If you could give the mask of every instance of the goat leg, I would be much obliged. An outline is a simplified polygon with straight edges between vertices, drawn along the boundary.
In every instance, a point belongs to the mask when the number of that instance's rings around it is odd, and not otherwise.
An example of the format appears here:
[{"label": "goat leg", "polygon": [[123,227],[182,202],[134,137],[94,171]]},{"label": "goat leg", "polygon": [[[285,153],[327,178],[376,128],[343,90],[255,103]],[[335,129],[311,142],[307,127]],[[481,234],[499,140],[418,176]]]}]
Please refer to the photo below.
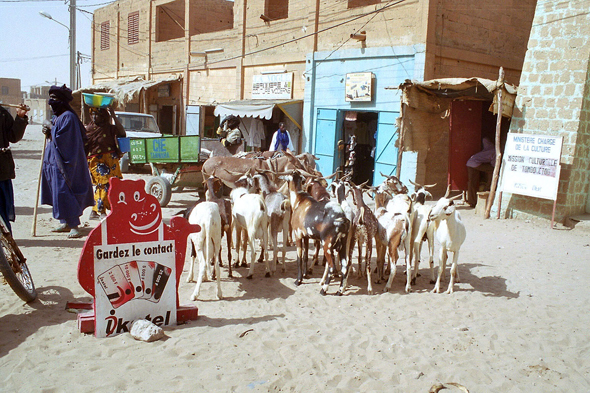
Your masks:
[{"label": "goat leg", "polygon": [[[226,234],[227,241],[228,261],[228,276],[229,278],[233,278],[232,267],[232,256],[231,247],[232,237],[232,233],[231,229],[228,229],[225,234]],[[220,263],[220,267],[221,265],[221,246],[220,249],[220,257],[219,259]]]},{"label": "goat leg", "polygon": [[303,277],[303,265],[302,267],[303,261],[302,255],[303,251],[303,239],[298,239],[296,240],[297,246],[297,257],[298,275],[296,280],[295,281],[295,285],[298,286],[302,283]]},{"label": "goat leg", "polygon": [[367,240],[366,250],[365,255],[366,273],[368,286],[367,287],[367,291],[370,296],[371,294],[372,296],[373,292],[371,277],[371,268],[372,246],[372,240],[370,236],[369,236]]},{"label": "goat leg", "polygon": [[304,245],[303,254],[303,264],[304,268],[303,273],[303,278],[307,278],[306,279],[310,278],[308,267],[308,262],[309,242],[309,238],[305,237],[306,238],[303,238]]}]

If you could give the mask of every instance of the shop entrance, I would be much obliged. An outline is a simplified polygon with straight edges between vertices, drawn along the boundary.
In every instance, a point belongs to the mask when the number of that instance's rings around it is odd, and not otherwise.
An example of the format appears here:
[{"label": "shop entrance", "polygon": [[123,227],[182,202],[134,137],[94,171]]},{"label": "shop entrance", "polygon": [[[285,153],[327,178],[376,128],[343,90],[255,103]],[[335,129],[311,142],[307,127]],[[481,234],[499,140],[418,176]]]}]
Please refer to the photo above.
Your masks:
[{"label": "shop entrance", "polygon": [[368,180],[372,186],[375,161],[376,141],[375,136],[377,131],[378,117],[378,112],[360,112],[346,111],[344,115],[343,127],[344,145],[342,149],[339,149],[339,167],[345,174],[347,170],[352,170],[352,181],[356,184],[360,184]]}]

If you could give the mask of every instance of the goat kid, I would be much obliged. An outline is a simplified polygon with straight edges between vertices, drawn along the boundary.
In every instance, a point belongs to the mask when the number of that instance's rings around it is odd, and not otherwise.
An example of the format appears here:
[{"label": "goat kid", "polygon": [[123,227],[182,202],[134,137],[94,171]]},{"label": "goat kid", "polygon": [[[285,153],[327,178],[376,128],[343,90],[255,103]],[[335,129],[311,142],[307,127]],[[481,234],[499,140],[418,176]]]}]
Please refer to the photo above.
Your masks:
[{"label": "goat kid", "polygon": [[453,258],[450,281],[446,293],[451,294],[453,291],[454,283],[459,282],[458,261],[460,248],[466,237],[466,229],[457,210],[453,200],[462,196],[459,195],[450,199],[446,198],[441,198],[432,209],[428,218],[435,223],[436,233],[436,237],[440,244],[439,264],[438,277],[433,292],[438,293],[440,292],[441,281],[444,276],[449,251],[453,253]]},{"label": "goat kid", "polygon": [[191,259],[187,282],[192,282],[194,277],[194,265],[197,258],[199,266],[197,282],[190,300],[195,300],[199,297],[201,285],[204,277],[209,269],[210,262],[213,260],[217,285],[217,295],[218,299],[222,299],[222,294],[220,280],[220,275],[219,256],[221,245],[221,218],[218,205],[213,202],[207,202],[206,201],[198,204],[193,208],[188,218],[189,223],[193,224],[197,224],[201,226],[201,231],[196,233],[192,233],[188,236],[191,247]]}]

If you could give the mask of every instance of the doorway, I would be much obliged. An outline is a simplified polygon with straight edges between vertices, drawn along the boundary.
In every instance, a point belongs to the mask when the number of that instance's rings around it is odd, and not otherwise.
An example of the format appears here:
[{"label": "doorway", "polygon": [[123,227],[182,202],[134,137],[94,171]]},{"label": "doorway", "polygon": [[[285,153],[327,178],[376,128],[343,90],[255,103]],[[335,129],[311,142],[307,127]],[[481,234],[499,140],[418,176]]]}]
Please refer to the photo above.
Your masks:
[{"label": "doorway", "polygon": [[173,134],[174,129],[173,125],[174,119],[174,106],[165,106],[165,105],[161,107],[158,118],[159,125],[160,131],[164,134]]},{"label": "doorway", "polygon": [[[468,174],[466,164],[470,157],[483,149],[482,139],[487,138],[491,141],[495,141],[497,116],[488,110],[493,102],[489,101],[466,100],[451,102],[450,121],[449,158],[448,181],[448,191],[468,191]],[[501,137],[500,148],[503,152],[511,120],[503,117],[501,125]],[[486,178],[492,174],[486,174],[481,179],[482,186],[487,185],[479,191],[489,191],[490,178]]]},{"label": "doorway", "polygon": [[[375,165],[375,153],[376,143],[375,136],[377,131],[378,119],[378,112],[366,112],[346,111],[344,114],[343,129],[344,145],[342,149],[339,149],[339,166],[344,172],[348,169],[352,169],[352,175],[351,180],[356,184],[361,184],[368,180],[370,185],[372,185]],[[350,146],[354,135],[355,146]],[[351,155],[351,147],[354,154]]]}]

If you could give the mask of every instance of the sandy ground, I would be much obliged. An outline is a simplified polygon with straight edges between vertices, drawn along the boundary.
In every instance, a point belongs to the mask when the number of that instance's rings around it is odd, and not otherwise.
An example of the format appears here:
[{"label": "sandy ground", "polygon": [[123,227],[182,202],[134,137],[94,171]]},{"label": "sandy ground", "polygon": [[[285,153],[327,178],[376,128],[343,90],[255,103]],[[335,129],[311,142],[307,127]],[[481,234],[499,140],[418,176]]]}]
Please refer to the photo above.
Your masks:
[{"label": "sandy ground", "polygon": [[[421,265],[421,276],[410,294],[404,293],[405,278],[400,263],[391,293],[382,293],[383,284],[374,285],[377,295],[366,295],[366,282],[353,276],[345,297],[319,295],[320,268],[300,288],[293,285],[296,271],[294,247],[289,249],[285,274],[279,270],[273,278],[264,278],[264,266],[257,263],[254,280],[245,280],[246,269],[240,268],[230,280],[222,269],[224,300],[216,300],[214,283],[204,283],[198,304],[200,319],[166,330],[166,339],[152,343],[138,342],[126,333],[106,340],[82,334],[76,328],[76,315],[65,310],[66,301],[90,301],[76,280],[76,265],[85,239],[70,240],[49,231],[55,224],[49,207],[40,206],[36,238],[30,235],[42,144],[40,126],[29,126],[24,140],[12,147],[17,162],[15,238],[25,254],[39,294],[36,301],[27,306],[5,285],[0,285],[0,390],[13,392],[218,391],[373,392],[427,392],[435,382],[458,382],[474,392],[590,392],[590,290],[590,233],[580,230],[550,230],[547,221],[483,220],[470,209],[460,209],[468,234],[459,259],[460,282],[452,295],[431,293],[427,266]],[[176,193],[163,215],[168,218],[195,199],[195,191]],[[180,302],[187,305],[194,284],[185,283],[187,265],[180,282]],[[84,212],[85,234],[97,223],[87,221],[89,211]],[[329,288],[332,295],[337,289],[336,282]],[[146,175],[128,176],[132,178],[150,178]]]}]

